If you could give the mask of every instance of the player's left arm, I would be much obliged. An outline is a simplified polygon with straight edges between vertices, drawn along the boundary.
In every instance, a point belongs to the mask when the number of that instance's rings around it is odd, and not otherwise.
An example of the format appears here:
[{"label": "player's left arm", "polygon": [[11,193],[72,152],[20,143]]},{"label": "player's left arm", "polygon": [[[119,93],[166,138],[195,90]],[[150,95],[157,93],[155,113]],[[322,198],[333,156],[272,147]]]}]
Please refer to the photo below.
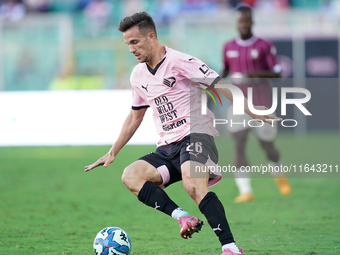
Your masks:
[{"label": "player's left arm", "polygon": [[[204,84],[215,88],[216,84],[233,85],[225,80],[220,78],[216,72],[208,67],[207,65],[200,60],[190,57],[186,57],[188,58],[183,59],[182,64],[180,71],[184,77],[188,78],[195,83]],[[259,119],[267,123],[272,124],[268,119],[273,119],[282,120],[276,116],[270,115],[258,115],[251,112],[248,107],[248,101],[243,95],[244,103],[244,111],[254,119]],[[231,101],[233,101],[233,94],[228,88],[224,87],[225,88],[217,88],[218,91]],[[266,106],[255,106],[255,109],[260,110],[267,110]]]}]

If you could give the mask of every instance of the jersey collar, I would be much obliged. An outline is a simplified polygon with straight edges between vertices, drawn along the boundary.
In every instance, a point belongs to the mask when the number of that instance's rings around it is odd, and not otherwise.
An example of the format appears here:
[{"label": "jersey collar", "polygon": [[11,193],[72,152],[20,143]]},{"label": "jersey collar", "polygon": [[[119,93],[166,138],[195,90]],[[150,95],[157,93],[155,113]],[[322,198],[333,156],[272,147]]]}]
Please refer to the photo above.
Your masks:
[{"label": "jersey collar", "polygon": [[148,65],[145,63],[145,65],[146,65],[149,72],[153,75],[155,75],[157,71],[162,64],[165,60],[167,55],[167,52],[168,50],[166,46],[162,46],[165,50],[165,54],[163,59],[158,63],[154,69],[153,69]]},{"label": "jersey collar", "polygon": [[164,61],[165,61],[166,57],[164,55],[164,58],[158,63],[154,69],[153,69],[148,65],[146,64],[148,71],[153,75],[155,75],[157,71]]},{"label": "jersey collar", "polygon": [[253,45],[258,39],[258,37],[254,36],[252,36],[252,37],[246,40],[242,40],[241,38],[236,38],[235,40],[238,45],[242,47],[247,47]]}]

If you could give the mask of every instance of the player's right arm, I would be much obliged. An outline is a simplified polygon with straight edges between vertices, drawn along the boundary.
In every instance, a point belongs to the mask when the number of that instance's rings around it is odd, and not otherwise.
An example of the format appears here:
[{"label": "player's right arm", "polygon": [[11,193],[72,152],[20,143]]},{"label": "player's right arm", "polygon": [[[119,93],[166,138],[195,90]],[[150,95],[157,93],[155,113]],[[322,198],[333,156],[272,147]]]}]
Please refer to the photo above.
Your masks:
[{"label": "player's right arm", "polygon": [[222,54],[223,58],[223,69],[221,75],[222,78],[226,78],[229,74],[229,68],[230,70],[229,65],[226,54],[226,46],[227,48],[226,44],[223,48],[223,54],[222,52],[223,56]]},{"label": "player's right arm", "polygon": [[140,125],[146,112],[147,108],[143,108],[136,110],[132,109],[131,111],[127,117],[123,125],[120,133],[118,138],[109,151],[109,152],[92,164],[87,166],[85,166],[85,172],[89,171],[92,169],[102,165],[106,167],[111,163],[112,163],[119,152],[124,146],[131,138],[134,134]]}]

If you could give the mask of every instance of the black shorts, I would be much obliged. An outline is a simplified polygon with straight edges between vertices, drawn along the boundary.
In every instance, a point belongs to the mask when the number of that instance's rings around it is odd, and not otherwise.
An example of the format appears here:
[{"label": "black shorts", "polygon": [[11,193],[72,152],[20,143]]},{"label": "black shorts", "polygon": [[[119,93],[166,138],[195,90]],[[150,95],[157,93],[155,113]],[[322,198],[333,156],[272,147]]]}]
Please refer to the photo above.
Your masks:
[{"label": "black shorts", "polygon": [[[198,162],[208,166],[216,166],[218,159],[218,153],[214,139],[211,135],[203,134],[193,133],[176,142],[166,145],[158,147],[155,152],[150,153],[140,158],[140,160],[144,160],[154,166],[160,173],[164,182],[158,186],[164,188],[178,181],[182,180],[181,171],[181,165],[185,162],[189,160]],[[222,177],[219,175],[211,174],[209,181],[209,186],[212,186],[218,183]]]}]

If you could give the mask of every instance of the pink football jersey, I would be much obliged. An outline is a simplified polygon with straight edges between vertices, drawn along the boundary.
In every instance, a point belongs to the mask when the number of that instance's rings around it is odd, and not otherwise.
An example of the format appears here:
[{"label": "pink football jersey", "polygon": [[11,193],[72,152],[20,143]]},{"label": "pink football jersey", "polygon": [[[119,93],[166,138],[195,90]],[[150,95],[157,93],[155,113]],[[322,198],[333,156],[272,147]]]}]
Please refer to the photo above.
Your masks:
[{"label": "pink football jersey", "polygon": [[271,108],[271,87],[269,83],[263,80],[256,82],[252,80],[251,84],[243,82],[244,75],[250,72],[257,71],[270,70],[277,73],[280,73],[282,68],[278,61],[275,47],[272,43],[254,36],[247,40],[242,40],[237,38],[225,44],[223,50],[223,60],[224,68],[229,70],[231,78],[233,84],[241,89],[248,99],[247,90],[248,86],[253,88],[253,105],[264,105]]},{"label": "pink football jersey", "polygon": [[199,89],[200,85],[197,81],[210,85],[219,80],[219,75],[200,60],[189,55],[177,51],[167,47],[164,47],[166,51],[165,57],[154,69],[150,69],[146,63],[139,63],[134,69],[131,75],[130,80],[132,87],[132,109],[138,109],[146,107],[150,107],[153,112],[153,119],[160,139],[158,146],[172,143],[180,140],[185,136],[191,133],[205,133],[216,137],[219,134],[213,126],[214,115],[209,109],[206,115],[201,115],[201,94],[206,93]]}]

